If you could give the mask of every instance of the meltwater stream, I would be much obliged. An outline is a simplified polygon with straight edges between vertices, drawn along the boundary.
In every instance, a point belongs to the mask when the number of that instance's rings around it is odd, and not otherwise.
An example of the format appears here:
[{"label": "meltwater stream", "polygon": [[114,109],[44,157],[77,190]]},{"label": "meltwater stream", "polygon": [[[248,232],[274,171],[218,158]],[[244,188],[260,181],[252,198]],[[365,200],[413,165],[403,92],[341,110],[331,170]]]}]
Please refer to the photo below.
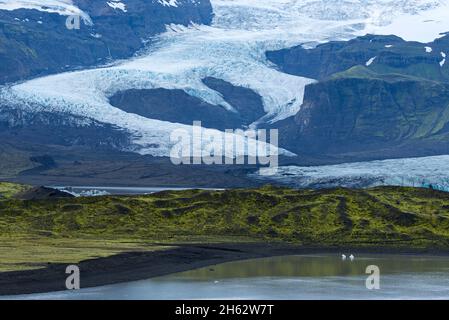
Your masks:
[{"label": "meltwater stream", "polygon": [[[354,261],[342,261],[340,255],[321,255],[286,256],[243,261],[228,263],[153,279],[72,291],[18,296],[0,297],[8,299],[151,299],[267,299],[273,300],[283,299],[449,299],[449,257],[416,256],[404,255],[357,255]],[[380,290],[368,290],[365,285],[368,276],[365,272],[368,265],[377,265],[380,270]]]}]

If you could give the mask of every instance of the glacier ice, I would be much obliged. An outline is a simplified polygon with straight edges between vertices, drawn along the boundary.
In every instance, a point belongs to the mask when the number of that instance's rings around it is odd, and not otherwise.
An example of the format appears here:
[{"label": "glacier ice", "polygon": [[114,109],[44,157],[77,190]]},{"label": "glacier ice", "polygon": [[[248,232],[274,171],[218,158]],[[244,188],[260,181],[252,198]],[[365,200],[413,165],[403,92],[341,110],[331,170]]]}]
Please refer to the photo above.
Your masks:
[{"label": "glacier ice", "polygon": [[[429,41],[439,36],[439,32],[448,31],[449,25],[444,21],[440,21],[435,11],[449,13],[449,5],[443,0],[341,0],[335,1],[314,0],[211,0],[215,16],[211,26],[193,24],[188,27],[168,24],[166,32],[156,37],[151,48],[134,58],[94,69],[63,73],[39,78],[0,89],[0,98],[12,106],[33,112],[41,110],[70,113],[91,118],[105,123],[109,123],[132,133],[133,137],[132,151],[159,156],[168,156],[169,144],[169,131],[189,126],[150,119],[122,111],[110,105],[108,97],[121,90],[161,88],[182,90],[211,104],[220,105],[232,112],[234,108],[224,100],[221,94],[203,85],[202,78],[215,77],[253,90],[262,96],[266,115],[252,126],[262,122],[275,122],[296,114],[302,104],[305,86],[315,80],[282,73],[266,60],[264,52],[302,44],[307,47],[332,40],[346,40],[369,32],[384,33],[394,25],[399,36],[403,35],[401,30],[408,30],[415,25],[420,25],[423,16],[434,14],[439,29],[431,28],[433,33],[428,35]],[[160,5],[180,6],[180,1],[162,1]],[[64,3],[69,7],[71,0],[43,0]],[[37,3],[37,0],[16,0],[22,3]],[[6,2],[0,0],[0,8]],[[403,28],[396,28],[398,22]]]}]

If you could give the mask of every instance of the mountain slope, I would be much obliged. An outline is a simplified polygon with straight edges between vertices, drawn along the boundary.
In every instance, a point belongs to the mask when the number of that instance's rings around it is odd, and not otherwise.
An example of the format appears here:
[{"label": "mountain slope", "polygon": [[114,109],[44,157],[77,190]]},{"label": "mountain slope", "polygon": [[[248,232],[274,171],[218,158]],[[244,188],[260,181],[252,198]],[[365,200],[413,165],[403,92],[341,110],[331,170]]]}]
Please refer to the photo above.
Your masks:
[{"label": "mountain slope", "polygon": [[[393,82],[383,79],[345,77],[322,82],[318,84],[307,87],[303,107],[294,119],[298,129],[296,137],[298,145],[293,150],[301,149],[305,151],[334,153],[354,151],[396,146],[403,144],[425,145],[436,153],[449,151],[447,144],[448,140],[449,116],[449,85],[426,81],[418,81],[404,77]],[[443,145],[437,147],[439,140]]]},{"label": "mountain slope", "polygon": [[351,154],[354,159],[372,154],[377,150],[379,158],[437,155],[449,152],[449,67],[445,60],[446,52],[449,52],[449,36],[445,36],[431,43],[408,42],[393,36],[380,36],[369,35],[345,42],[333,42],[321,45],[309,50],[300,47],[267,53],[268,57],[279,64],[280,68],[293,74],[316,77],[322,81],[306,86],[304,101],[298,114],[281,125],[282,146],[297,152],[325,155]]},{"label": "mountain slope", "polygon": [[272,175],[261,176],[253,173],[252,177],[256,178],[263,183],[274,183],[297,188],[333,188],[337,187],[354,188],[368,188],[382,186],[398,186],[419,187],[449,192],[449,155],[442,155],[440,156],[394,159],[358,162],[342,163],[334,165],[308,166],[295,166],[291,165],[278,168]]},{"label": "mountain slope", "polygon": [[[110,98],[119,93],[129,90],[175,90],[165,94],[170,95],[188,95],[196,101],[191,107],[201,106],[205,104],[222,108],[217,114],[226,114],[222,125],[211,124],[220,129],[235,122],[226,120],[239,113],[242,118],[241,125],[264,126],[275,124],[297,114],[303,102],[305,86],[316,81],[311,79],[277,70],[266,58],[265,52],[303,44],[313,48],[316,44],[342,39],[351,39],[372,29],[387,27],[401,21],[403,28],[412,25],[405,17],[420,26],[421,16],[434,15],[436,9],[446,13],[449,8],[446,2],[439,0],[383,0],[381,6],[377,0],[356,0],[333,2],[322,0],[289,0],[283,1],[253,0],[244,1],[212,0],[213,19],[210,24],[195,24],[181,25],[169,24],[162,26],[167,31],[152,38],[147,48],[134,58],[100,68],[60,73],[0,88],[0,105],[32,114],[40,114],[43,110],[60,115],[68,114],[113,127],[129,138],[129,146],[121,150],[156,156],[168,156],[172,144],[169,140],[170,133],[176,129],[192,130],[186,122],[192,118],[185,114],[179,117],[179,123],[171,116],[165,118],[157,114],[139,112],[133,113],[132,105],[116,107],[111,104]],[[105,21],[105,27],[117,20],[119,26],[132,12],[143,8],[138,0],[123,1],[126,11],[120,9],[118,4],[88,7],[88,2],[75,1],[81,11],[88,13],[95,27],[102,27],[101,21]],[[446,28],[446,21],[427,22],[432,30],[424,36],[432,40]],[[163,10],[184,10],[181,6],[168,6],[166,2],[156,2]],[[141,31],[139,21],[131,19],[132,32]],[[119,34],[118,41],[128,38],[128,33]],[[263,113],[259,105],[257,97],[262,101]],[[107,33],[102,29],[96,29],[96,33]],[[135,99],[145,98],[150,96],[144,95]],[[240,93],[230,88],[239,88]],[[156,15],[166,16],[158,11]],[[204,79],[217,79],[208,82]],[[367,55],[362,58],[373,59]]]}]

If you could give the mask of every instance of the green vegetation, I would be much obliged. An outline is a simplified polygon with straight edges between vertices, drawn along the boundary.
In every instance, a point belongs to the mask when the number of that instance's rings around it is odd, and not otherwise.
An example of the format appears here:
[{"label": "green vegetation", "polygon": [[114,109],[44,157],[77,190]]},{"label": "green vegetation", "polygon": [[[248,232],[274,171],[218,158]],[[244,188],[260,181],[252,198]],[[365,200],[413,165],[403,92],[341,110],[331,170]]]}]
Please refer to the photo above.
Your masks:
[{"label": "green vegetation", "polygon": [[[166,192],[142,196],[114,196],[25,201],[9,198],[0,201],[0,232],[2,241],[0,270],[35,267],[41,266],[45,262],[64,262],[114,254],[119,252],[138,250],[155,250],[154,243],[205,242],[286,242],[309,246],[347,246],[368,248],[381,246],[395,248],[425,248],[442,249],[449,248],[449,194],[432,190],[394,187],[386,187],[363,190],[334,189],[328,190],[295,190],[268,186],[263,188],[222,191],[195,190]],[[21,187],[11,185],[15,191]]]},{"label": "green vegetation", "polygon": [[38,165],[30,160],[30,155],[27,151],[22,151],[12,146],[7,142],[6,143],[7,138],[3,136],[0,145],[0,178],[2,178],[14,176],[25,170],[32,169]]}]

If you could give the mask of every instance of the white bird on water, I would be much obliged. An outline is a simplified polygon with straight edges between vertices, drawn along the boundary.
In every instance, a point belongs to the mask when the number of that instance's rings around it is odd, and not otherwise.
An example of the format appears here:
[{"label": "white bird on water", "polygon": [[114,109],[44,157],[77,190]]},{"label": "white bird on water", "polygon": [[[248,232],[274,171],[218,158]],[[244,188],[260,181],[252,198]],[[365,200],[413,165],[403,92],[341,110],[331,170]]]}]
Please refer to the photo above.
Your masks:
[{"label": "white bird on water", "polygon": [[347,258],[348,257],[344,254],[342,254],[342,259],[344,262]]},{"label": "white bird on water", "polygon": [[351,261],[354,261],[355,257],[355,256],[351,254],[350,257],[349,257]]}]

